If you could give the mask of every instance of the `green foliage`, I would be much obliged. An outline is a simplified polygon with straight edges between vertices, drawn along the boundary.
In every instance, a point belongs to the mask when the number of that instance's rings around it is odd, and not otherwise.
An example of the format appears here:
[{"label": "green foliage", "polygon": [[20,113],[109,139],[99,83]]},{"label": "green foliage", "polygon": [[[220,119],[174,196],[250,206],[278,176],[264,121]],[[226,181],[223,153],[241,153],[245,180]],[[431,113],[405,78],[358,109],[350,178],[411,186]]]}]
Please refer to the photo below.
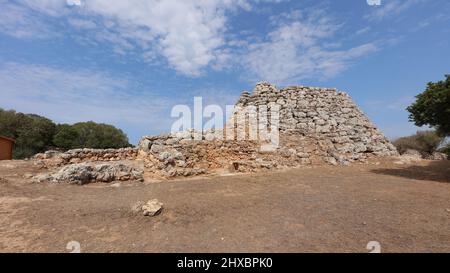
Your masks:
[{"label": "green foliage", "polygon": [[131,145],[128,141],[127,137],[122,130],[118,129],[113,126],[105,124],[98,124],[91,121],[87,122],[77,123],[72,126],[78,134],[77,147],[96,148],[100,149],[111,148],[115,148],[130,147]]},{"label": "green foliage", "polygon": [[13,157],[16,158],[23,158],[31,156],[37,153],[45,151],[48,147],[52,145],[52,139],[56,129],[56,125],[51,120],[37,115],[17,113],[14,111],[5,111],[0,108],[0,134],[11,137],[16,139]]},{"label": "green foliage", "polygon": [[12,110],[6,111],[0,108],[0,135],[14,138],[16,141],[14,149],[14,158],[18,159],[32,156],[37,153],[43,152],[53,147],[66,150],[77,148],[101,148],[99,149],[130,147],[127,136],[120,130],[111,125],[103,124],[98,124],[92,121],[88,122],[79,123],[72,125],[63,124],[59,125],[55,125],[51,120],[37,115],[18,113]]},{"label": "green foliage", "polygon": [[410,113],[410,121],[413,121],[418,126],[428,125],[435,128],[440,135],[446,136],[450,136],[450,75],[446,75],[446,79],[443,81],[439,81],[435,83],[432,82],[428,83],[426,90],[422,93],[416,96],[416,102],[407,108]]},{"label": "green foliage", "polygon": [[79,134],[77,130],[70,125],[64,124],[62,124],[57,126],[57,131],[54,137],[53,138],[53,142],[56,146],[65,150],[76,148],[80,147],[79,146],[78,142],[79,138]]},{"label": "green foliage", "polygon": [[430,155],[437,150],[439,146],[444,140],[444,138],[440,136],[434,131],[418,131],[415,135],[404,137],[398,139],[393,142],[400,154],[406,153],[406,150],[411,149],[419,151],[423,155]]},{"label": "green foliage", "polygon": [[447,157],[450,158],[450,143],[448,143],[448,144],[439,150],[439,152],[441,152],[447,154]]}]

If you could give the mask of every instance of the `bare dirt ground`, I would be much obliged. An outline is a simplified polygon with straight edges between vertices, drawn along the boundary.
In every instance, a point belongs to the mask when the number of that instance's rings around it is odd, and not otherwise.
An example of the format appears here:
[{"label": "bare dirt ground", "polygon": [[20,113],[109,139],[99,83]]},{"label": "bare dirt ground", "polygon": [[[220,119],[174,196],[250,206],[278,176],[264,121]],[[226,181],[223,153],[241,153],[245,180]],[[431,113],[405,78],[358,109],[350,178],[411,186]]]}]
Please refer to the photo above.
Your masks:
[{"label": "bare dirt ground", "polygon": [[[93,184],[82,186],[62,184],[40,184],[31,182],[30,176],[40,171],[31,161],[2,161],[0,165],[0,252],[70,252],[66,248],[68,241],[79,241],[82,252],[368,252],[366,246],[369,241],[379,241],[382,252],[450,252],[450,161],[431,161],[399,166],[387,161],[377,165],[357,165],[346,167],[321,166],[291,170],[281,172],[225,176],[156,183],[142,182],[125,182],[110,184]],[[151,218],[131,214],[131,206],[138,200],[146,201],[157,197],[165,205],[161,215]]]}]

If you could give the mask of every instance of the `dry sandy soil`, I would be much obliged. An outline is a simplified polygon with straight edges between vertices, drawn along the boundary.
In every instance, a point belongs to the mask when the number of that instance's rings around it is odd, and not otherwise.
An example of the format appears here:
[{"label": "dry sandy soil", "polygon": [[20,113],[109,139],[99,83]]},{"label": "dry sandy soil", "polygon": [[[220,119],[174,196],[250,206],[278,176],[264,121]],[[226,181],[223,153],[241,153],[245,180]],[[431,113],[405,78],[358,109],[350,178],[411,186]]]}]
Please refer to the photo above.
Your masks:
[{"label": "dry sandy soil", "polygon": [[[389,161],[376,165],[357,165],[346,167],[311,167],[280,172],[211,177],[157,183],[143,182],[125,182],[109,184],[93,184],[82,186],[62,184],[45,184],[32,183],[29,177],[40,170],[32,161],[0,161],[0,252],[70,252],[66,248],[68,241],[79,241],[82,252],[368,252],[366,246],[369,241],[379,241],[382,252],[450,252],[450,161],[426,161],[412,165],[394,165]],[[165,205],[161,215],[152,218],[131,214],[131,207],[138,200],[146,201],[157,197]]]}]

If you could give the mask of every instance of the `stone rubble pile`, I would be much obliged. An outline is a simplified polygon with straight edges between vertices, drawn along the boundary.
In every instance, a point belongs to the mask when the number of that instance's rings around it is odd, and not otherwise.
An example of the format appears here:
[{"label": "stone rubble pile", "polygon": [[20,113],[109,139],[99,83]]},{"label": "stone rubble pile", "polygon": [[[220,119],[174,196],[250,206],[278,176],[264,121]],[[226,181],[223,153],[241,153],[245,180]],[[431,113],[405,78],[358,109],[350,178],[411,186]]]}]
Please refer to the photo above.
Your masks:
[{"label": "stone rubble pile", "polygon": [[34,156],[35,159],[44,160],[51,159],[57,161],[62,165],[71,164],[75,164],[83,162],[104,161],[108,161],[131,160],[136,159],[138,152],[139,151],[135,148],[105,149],[75,149],[67,151],[68,152],[49,151]]},{"label": "stone rubble pile", "polygon": [[143,171],[127,165],[113,162],[111,163],[102,163],[98,164],[92,163],[83,163],[67,165],[54,174],[46,174],[35,177],[35,182],[66,182],[81,185],[94,182],[102,182],[123,181],[134,180],[143,181]]},{"label": "stone rubble pile", "polygon": [[433,160],[447,160],[448,158],[447,154],[439,152],[434,152],[434,153],[427,157],[426,158],[426,159]]}]

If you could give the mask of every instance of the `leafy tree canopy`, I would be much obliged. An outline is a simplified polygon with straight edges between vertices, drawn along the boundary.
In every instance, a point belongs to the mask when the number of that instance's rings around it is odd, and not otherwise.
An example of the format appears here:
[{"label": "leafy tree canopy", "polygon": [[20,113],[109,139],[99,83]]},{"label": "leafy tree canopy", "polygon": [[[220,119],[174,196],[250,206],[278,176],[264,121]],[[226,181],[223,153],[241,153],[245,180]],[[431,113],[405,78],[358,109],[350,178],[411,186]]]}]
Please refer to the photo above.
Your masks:
[{"label": "leafy tree canopy", "polygon": [[418,126],[428,125],[435,128],[440,135],[446,136],[450,136],[450,75],[446,75],[446,79],[435,83],[432,82],[428,83],[426,90],[422,93],[416,96],[416,102],[407,108],[410,113],[410,121],[412,121]]},{"label": "leafy tree canopy", "polygon": [[18,113],[13,110],[6,111],[0,108],[0,135],[2,135],[16,139],[13,157],[17,159],[29,157],[52,148],[57,148],[65,150],[77,148],[115,148],[130,147],[127,136],[122,130],[118,129],[111,125],[103,124],[98,124],[92,121],[88,122],[77,123],[73,125],[63,124],[56,125],[54,122],[44,117],[32,114],[28,114]]}]

